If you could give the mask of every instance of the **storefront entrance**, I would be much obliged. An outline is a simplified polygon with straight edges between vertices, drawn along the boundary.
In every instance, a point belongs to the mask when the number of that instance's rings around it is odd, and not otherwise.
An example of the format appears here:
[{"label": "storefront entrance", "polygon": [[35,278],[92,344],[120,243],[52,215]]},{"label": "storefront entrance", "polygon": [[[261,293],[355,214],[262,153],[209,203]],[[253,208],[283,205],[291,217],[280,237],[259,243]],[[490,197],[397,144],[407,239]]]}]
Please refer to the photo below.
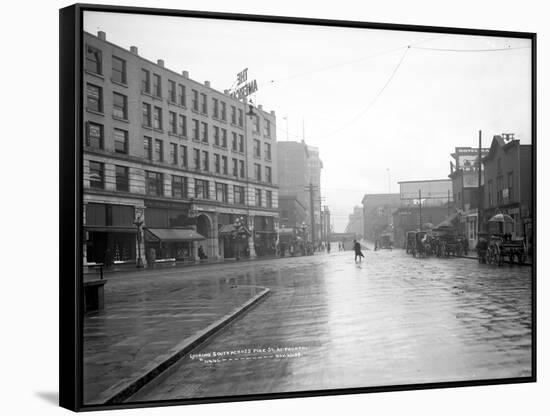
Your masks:
[{"label": "storefront entrance", "polygon": [[103,263],[105,264],[119,262],[126,262],[135,261],[136,257],[136,235],[134,230],[127,232],[88,231],[88,240],[86,241],[87,251],[87,262]]}]

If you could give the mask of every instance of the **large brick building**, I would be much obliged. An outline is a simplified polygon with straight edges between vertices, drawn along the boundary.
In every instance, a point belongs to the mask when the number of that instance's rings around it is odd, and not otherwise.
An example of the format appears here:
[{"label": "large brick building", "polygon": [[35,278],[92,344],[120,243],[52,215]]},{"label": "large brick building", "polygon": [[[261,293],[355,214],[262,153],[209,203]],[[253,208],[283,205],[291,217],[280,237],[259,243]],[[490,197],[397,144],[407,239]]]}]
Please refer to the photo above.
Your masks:
[{"label": "large brick building", "polygon": [[85,46],[83,84],[84,92],[83,170],[85,243],[84,248],[84,262],[103,262],[108,252],[115,262],[136,262],[138,253],[135,219],[143,220],[143,236],[139,250],[144,261],[163,258],[180,260],[195,259],[200,244],[210,258],[235,256],[230,230],[237,218],[242,218],[251,232],[247,244],[239,244],[247,249],[252,257],[256,251],[266,253],[275,247],[278,213],[276,120],[274,111],[266,112],[260,107],[250,108],[243,102],[231,97],[229,91],[221,92],[213,89],[208,81],[200,83],[191,79],[186,71],[178,73],[166,68],[163,61],[152,62],[140,56],[135,46],[128,50],[107,41],[105,33],[99,31],[97,36],[85,32]]}]

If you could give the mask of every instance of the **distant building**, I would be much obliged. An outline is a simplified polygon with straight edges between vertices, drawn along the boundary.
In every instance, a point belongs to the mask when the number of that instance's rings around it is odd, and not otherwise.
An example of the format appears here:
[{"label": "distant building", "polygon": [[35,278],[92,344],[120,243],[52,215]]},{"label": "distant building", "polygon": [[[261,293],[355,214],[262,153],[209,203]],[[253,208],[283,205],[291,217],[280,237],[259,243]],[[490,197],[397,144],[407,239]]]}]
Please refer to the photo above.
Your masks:
[{"label": "distant building", "polygon": [[353,213],[349,215],[349,220],[345,230],[346,233],[352,233],[357,234],[358,238],[362,238],[364,230],[363,223],[363,208],[358,206],[353,208]]},{"label": "distant building", "polygon": [[279,222],[280,228],[299,228],[304,223],[306,223],[307,217],[307,207],[294,195],[288,195],[284,196],[279,196]]},{"label": "distant building", "polygon": [[513,134],[494,135],[489,152],[483,159],[485,180],[484,199],[483,206],[485,227],[492,227],[487,222],[494,214],[501,213],[510,215],[514,222],[506,232],[510,232],[515,237],[525,237],[528,243],[531,244],[533,228],[532,217],[532,145],[521,145],[519,140],[515,139]]},{"label": "distant building", "polygon": [[[301,207],[305,208],[305,217],[303,221],[307,227],[307,239],[318,241],[321,236],[321,207],[320,178],[322,166],[318,148],[306,145],[304,141],[299,142],[293,141],[277,142],[278,168],[279,202],[289,209],[293,206],[299,211]],[[290,218],[302,218],[302,211],[286,215]],[[312,217],[314,220],[313,225],[314,231],[312,236]],[[281,216],[284,209],[280,207],[279,212]]]},{"label": "distant building", "polygon": [[432,224],[436,226],[448,217],[455,212],[453,204],[452,183],[451,179],[438,179],[436,180],[404,181],[399,182],[400,188],[400,208],[393,213],[393,221],[395,236],[395,246],[404,246],[405,236],[408,231],[419,229],[428,223]]},{"label": "distant building", "polygon": [[357,234],[351,232],[349,233],[334,233],[333,231],[330,235],[329,241],[332,242],[331,248],[333,251],[338,249],[338,245],[334,244],[335,243],[341,243],[344,250],[353,250],[354,240],[360,239]]},{"label": "distant building", "polygon": [[313,185],[313,207],[312,211],[314,216],[315,231],[315,235],[314,237],[315,241],[319,241],[321,237],[321,172],[323,165],[319,155],[319,148],[317,147],[307,145],[308,153],[308,163],[310,183]]},{"label": "distant building", "polygon": [[452,188],[452,181],[449,179],[439,179],[435,180],[402,181],[398,182],[400,186],[400,198],[402,205],[419,205],[418,201],[421,197],[423,206],[441,206],[453,201]]},{"label": "distant building", "polygon": [[387,193],[385,194],[365,194],[362,200],[362,216],[363,228],[362,232],[363,238],[370,241],[374,241],[379,238],[382,231],[393,228],[393,214],[400,208],[401,204],[400,194],[394,193]]}]

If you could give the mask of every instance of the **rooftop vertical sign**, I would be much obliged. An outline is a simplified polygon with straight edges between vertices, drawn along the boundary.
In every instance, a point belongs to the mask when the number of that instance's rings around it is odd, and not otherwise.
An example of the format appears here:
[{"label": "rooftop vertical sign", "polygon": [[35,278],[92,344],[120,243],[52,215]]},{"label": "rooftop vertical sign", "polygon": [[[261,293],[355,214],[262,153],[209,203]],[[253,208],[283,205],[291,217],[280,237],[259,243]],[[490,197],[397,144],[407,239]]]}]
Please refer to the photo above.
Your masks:
[{"label": "rooftop vertical sign", "polygon": [[237,85],[235,89],[230,93],[230,96],[239,100],[240,100],[256,92],[258,88],[257,86],[257,82],[255,79],[249,82],[248,81],[248,68],[245,68],[237,74]]}]

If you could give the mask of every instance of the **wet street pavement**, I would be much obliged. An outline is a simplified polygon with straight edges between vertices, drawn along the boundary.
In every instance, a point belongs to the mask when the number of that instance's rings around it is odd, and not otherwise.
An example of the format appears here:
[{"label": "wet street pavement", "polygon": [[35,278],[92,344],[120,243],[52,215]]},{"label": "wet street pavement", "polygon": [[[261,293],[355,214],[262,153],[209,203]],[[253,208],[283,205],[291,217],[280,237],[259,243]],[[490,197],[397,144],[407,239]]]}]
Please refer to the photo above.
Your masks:
[{"label": "wet street pavement", "polygon": [[145,270],[106,274],[105,297],[105,310],[87,314],[84,320],[83,367],[84,389],[84,402],[88,404],[103,403],[114,387],[127,380],[132,380],[184,340],[196,334],[255,296],[264,288],[243,284],[236,286],[220,278],[211,279],[213,275],[219,276],[219,266],[208,265],[179,269],[165,269]]},{"label": "wet street pavement", "polygon": [[154,400],[389,385],[531,376],[531,267],[481,265],[470,259],[415,259],[401,250],[376,252],[366,251],[366,261],[355,264],[352,252],[347,252],[252,262],[210,268],[200,272],[204,281],[220,281],[235,285],[259,285],[272,289],[269,296],[126,401]]}]

